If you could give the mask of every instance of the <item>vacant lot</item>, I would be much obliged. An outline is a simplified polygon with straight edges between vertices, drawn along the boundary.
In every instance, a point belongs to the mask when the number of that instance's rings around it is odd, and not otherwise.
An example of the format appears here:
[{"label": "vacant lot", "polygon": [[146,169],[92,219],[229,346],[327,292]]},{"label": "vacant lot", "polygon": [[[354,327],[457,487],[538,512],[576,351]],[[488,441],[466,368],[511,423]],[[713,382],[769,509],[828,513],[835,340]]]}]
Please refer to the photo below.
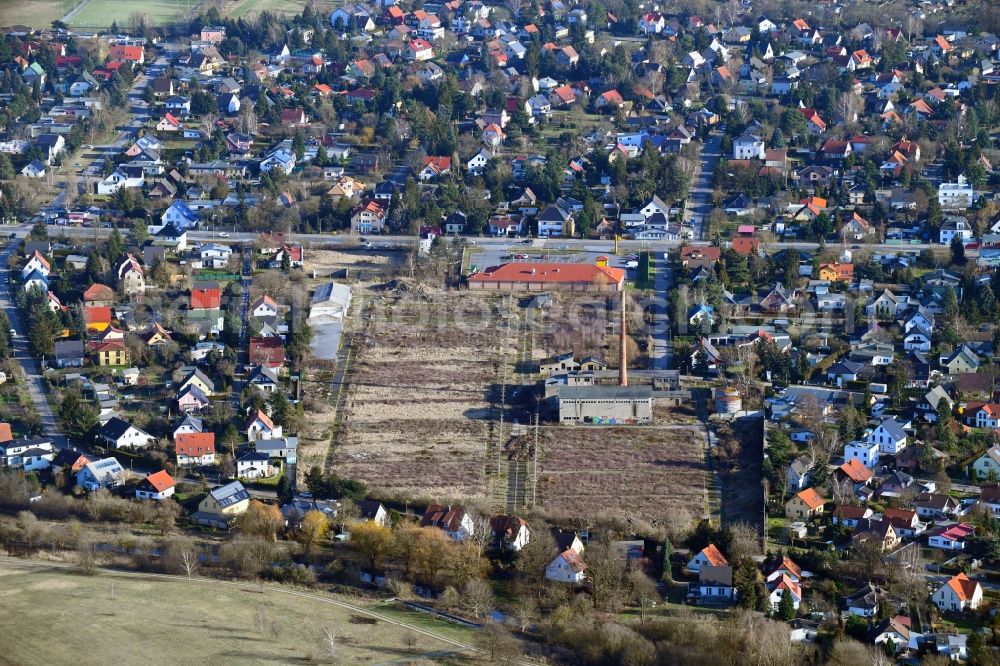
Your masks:
[{"label": "vacant lot", "polygon": [[[327,627],[333,630],[340,645],[339,663],[378,663],[450,649],[449,643],[413,633],[415,644],[411,651],[406,643],[407,629],[379,620],[372,621],[347,609],[312,599],[280,593],[249,584],[245,587],[147,577],[105,574],[84,576],[54,569],[44,569],[0,561],[0,595],[5,612],[0,615],[0,630],[5,638],[0,664],[151,663],[163,661],[166,654],[172,664],[308,663],[309,659],[325,660],[320,638]],[[81,640],[52,640],[54,626],[70,626]]]},{"label": "vacant lot", "polygon": [[90,0],[69,22],[72,27],[93,28],[107,28],[114,21],[124,25],[132,14],[144,14],[152,25],[166,25],[198,6],[200,0]]},{"label": "vacant lot", "polygon": [[543,508],[556,516],[576,517],[604,515],[620,518],[639,518],[655,524],[668,512],[687,511],[692,518],[701,518],[706,510],[704,429],[698,426],[589,427],[551,426],[542,429],[540,440],[542,453],[538,492]]},{"label": "vacant lot", "polygon": [[[255,282],[253,296],[266,292],[282,303],[300,302],[303,308],[308,308],[312,291],[319,285],[334,281],[352,285],[354,303],[347,324],[348,329],[354,330],[357,314],[369,298],[369,287],[382,279],[388,272],[389,257],[362,250],[346,251],[307,248],[305,258],[308,277],[305,281],[292,285],[279,274],[266,281]],[[332,369],[316,366],[309,372],[303,395],[308,418],[299,436],[299,466],[305,473],[313,466],[323,466],[326,461],[334,428],[336,405],[339,399],[340,386],[333,384],[336,374]]]},{"label": "vacant lot", "polygon": [[[488,390],[497,381],[493,363],[498,345],[506,344],[498,327],[500,297],[469,292],[446,292],[404,281],[354,294],[367,300],[372,306],[361,316],[368,326],[356,339],[346,417],[338,436],[333,468],[342,475],[363,480],[376,490],[391,495],[438,499],[483,497],[486,490],[482,463],[489,415]],[[505,351],[508,361],[513,358],[513,344]]]},{"label": "vacant lot", "polygon": [[0,0],[0,25],[4,26],[21,25],[37,28],[50,28],[53,21],[61,19],[74,4],[72,0],[61,1],[57,0]]}]

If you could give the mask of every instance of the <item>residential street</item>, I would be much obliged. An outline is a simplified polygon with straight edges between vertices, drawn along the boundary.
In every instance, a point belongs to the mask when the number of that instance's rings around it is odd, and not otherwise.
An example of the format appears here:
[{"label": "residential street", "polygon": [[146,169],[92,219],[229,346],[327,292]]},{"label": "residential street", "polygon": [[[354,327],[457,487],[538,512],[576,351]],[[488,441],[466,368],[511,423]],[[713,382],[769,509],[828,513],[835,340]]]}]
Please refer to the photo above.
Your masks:
[{"label": "residential street", "polygon": [[689,220],[693,228],[695,240],[706,240],[703,233],[704,221],[711,211],[712,179],[716,164],[721,157],[721,133],[713,132],[702,146],[700,156],[700,167],[694,183],[689,190],[686,215],[690,214]]},{"label": "residential street", "polygon": [[[39,361],[31,355],[26,333],[26,324],[22,321],[10,291],[10,283],[6,282],[3,289],[0,289],[0,305],[6,312],[12,327],[17,333],[13,341],[14,355],[21,367],[25,382],[31,398],[41,418],[42,432],[52,438],[54,446],[61,449],[68,447],[68,440],[62,432],[46,398],[46,388]],[[12,239],[0,254],[0,265],[6,267],[11,256],[21,243],[21,239]],[[7,279],[8,273],[5,267],[2,271]]]}]

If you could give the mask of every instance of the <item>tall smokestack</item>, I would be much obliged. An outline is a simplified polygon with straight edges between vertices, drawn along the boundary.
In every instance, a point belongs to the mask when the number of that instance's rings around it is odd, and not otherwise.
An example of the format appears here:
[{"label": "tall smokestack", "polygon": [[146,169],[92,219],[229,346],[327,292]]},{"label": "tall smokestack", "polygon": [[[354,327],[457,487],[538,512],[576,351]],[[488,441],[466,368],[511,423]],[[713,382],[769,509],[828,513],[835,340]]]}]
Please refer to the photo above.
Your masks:
[{"label": "tall smokestack", "polygon": [[627,337],[626,314],[626,292],[622,290],[620,317],[620,357],[619,361],[620,375],[619,385],[623,386],[627,386],[628,382],[627,375]]}]

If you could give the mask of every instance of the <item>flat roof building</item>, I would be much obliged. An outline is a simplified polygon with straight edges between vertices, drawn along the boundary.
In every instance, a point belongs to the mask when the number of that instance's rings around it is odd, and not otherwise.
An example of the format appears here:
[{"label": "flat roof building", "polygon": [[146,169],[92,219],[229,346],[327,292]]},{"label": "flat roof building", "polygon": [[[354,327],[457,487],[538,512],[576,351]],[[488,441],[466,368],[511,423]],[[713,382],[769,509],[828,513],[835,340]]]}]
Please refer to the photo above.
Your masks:
[{"label": "flat roof building", "polygon": [[615,425],[646,423],[652,422],[653,388],[647,385],[630,386],[608,385],[594,386],[563,386],[559,388],[558,396],[559,404],[559,419],[561,424],[592,424]]}]

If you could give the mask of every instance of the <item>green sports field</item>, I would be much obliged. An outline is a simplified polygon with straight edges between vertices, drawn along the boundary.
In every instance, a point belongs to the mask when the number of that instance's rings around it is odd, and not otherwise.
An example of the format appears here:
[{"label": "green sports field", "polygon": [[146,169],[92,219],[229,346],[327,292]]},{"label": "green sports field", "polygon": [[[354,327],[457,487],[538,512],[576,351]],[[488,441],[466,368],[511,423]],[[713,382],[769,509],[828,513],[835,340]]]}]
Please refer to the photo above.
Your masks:
[{"label": "green sports field", "polygon": [[197,8],[200,0],[89,0],[68,22],[74,28],[105,29],[114,21],[126,24],[133,13],[146,14],[153,25],[162,25],[170,23],[190,10]]},{"label": "green sports field", "polygon": [[[274,14],[290,16],[301,14],[307,3],[307,0],[238,0],[230,11],[230,15],[237,18],[266,10]],[[317,12],[328,14],[330,10],[317,5]]]}]

